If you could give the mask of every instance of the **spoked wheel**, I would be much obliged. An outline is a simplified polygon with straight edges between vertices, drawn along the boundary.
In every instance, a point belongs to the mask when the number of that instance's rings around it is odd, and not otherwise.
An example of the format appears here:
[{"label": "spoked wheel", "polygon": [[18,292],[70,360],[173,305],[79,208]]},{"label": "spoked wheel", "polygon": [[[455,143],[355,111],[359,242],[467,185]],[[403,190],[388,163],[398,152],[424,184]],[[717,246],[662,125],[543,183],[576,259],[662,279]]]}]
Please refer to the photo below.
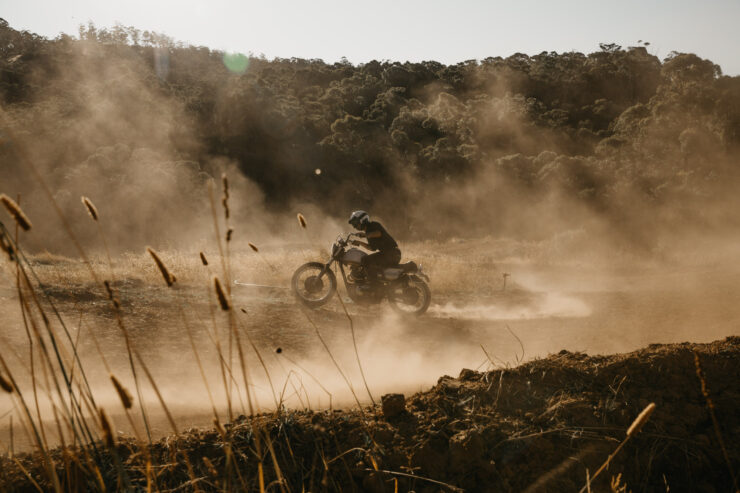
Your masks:
[{"label": "spoked wheel", "polygon": [[296,270],[292,278],[291,284],[293,292],[300,301],[305,305],[312,308],[318,307],[324,304],[329,300],[336,290],[337,283],[334,273],[330,270],[324,271],[325,265],[318,262],[311,262],[303,265]]},{"label": "spoked wheel", "polygon": [[415,279],[409,279],[406,286],[398,286],[389,293],[388,298],[391,306],[397,313],[412,315],[422,315],[428,308],[431,301],[431,293],[429,287],[423,280],[417,278]]}]

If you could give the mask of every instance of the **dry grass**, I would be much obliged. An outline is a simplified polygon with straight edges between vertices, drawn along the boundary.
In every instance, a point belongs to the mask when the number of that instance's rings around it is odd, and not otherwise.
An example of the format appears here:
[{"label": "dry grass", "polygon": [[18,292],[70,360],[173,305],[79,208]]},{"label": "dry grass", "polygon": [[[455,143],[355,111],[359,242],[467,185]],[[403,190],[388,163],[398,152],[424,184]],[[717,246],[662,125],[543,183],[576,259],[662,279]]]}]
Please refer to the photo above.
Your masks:
[{"label": "dry grass", "polygon": [[133,404],[133,399],[130,393],[120,382],[115,376],[111,374],[110,377],[116,391],[120,399],[122,404],[125,409],[131,409]]},{"label": "dry grass", "polygon": [[11,383],[1,374],[0,375],[0,388],[6,392],[7,393],[12,393],[13,391],[13,387]]},{"label": "dry grass", "polygon": [[94,221],[98,221],[99,217],[98,210],[92,202],[88,197],[82,196],[81,201],[86,208],[89,214]]},{"label": "dry grass", "polygon": [[629,440],[640,431],[655,409],[656,405],[651,403],[646,406],[632,423],[626,433],[626,437],[608,457],[592,476],[589,474],[585,485],[581,489],[579,493],[584,493],[586,490],[590,491],[592,482],[598,477],[600,473],[607,469],[609,465],[614,458]]},{"label": "dry grass", "polygon": [[23,230],[28,231],[31,229],[32,225],[30,221],[26,215],[17,203],[11,198],[4,194],[0,194],[0,201],[5,207],[10,215],[13,217],[16,222]]},{"label": "dry grass", "polygon": [[716,414],[714,403],[710,395],[706,378],[701,364],[701,360],[698,353],[694,350],[694,359],[697,376],[701,384],[701,391],[711,418],[715,435],[720,446],[724,459],[729,471],[735,491],[739,491],[737,478],[730,459]]},{"label": "dry grass", "polygon": [[225,291],[218,277],[214,277],[214,287],[217,297],[220,306],[222,310],[227,311],[231,310],[231,305],[228,299]]},{"label": "dry grass", "polygon": [[154,250],[147,246],[147,251],[153,259],[159,270],[168,287],[172,286],[176,280],[175,276],[171,273],[159,256]]}]

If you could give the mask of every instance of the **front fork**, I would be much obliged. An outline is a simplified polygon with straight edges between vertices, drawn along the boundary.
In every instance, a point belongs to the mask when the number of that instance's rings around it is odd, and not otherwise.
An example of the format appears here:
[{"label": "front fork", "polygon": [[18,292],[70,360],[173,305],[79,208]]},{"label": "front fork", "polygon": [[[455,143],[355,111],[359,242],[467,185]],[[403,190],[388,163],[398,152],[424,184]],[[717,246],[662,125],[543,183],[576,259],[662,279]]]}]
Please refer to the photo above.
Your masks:
[{"label": "front fork", "polygon": [[324,267],[319,274],[318,277],[320,279],[331,269],[331,265],[334,261],[335,259],[332,258],[331,260],[324,265]]},{"label": "front fork", "polygon": [[341,273],[343,281],[344,281],[345,287],[348,286],[348,281],[344,267],[345,266],[341,263],[339,263],[339,269]]}]

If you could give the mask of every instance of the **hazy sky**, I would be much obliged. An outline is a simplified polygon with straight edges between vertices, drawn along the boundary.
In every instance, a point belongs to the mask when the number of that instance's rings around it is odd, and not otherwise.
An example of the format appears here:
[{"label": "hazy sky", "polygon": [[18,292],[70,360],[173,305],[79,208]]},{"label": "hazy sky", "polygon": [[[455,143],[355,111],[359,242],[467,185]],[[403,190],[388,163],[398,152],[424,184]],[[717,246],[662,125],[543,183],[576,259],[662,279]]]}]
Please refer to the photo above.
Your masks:
[{"label": "hazy sky", "polygon": [[446,64],[522,52],[532,55],[544,51],[597,51],[599,42],[614,42],[623,46],[637,45],[638,40],[650,41],[649,51],[662,59],[671,51],[691,52],[720,64],[725,74],[740,75],[740,0],[560,0],[456,0],[395,0],[355,1],[349,0],[273,1],[198,0],[0,0],[0,15],[16,29],[26,29],[51,38],[62,32],[76,34],[78,25],[92,20],[98,27],[110,27],[117,22],[143,30],[153,30],[187,43],[223,50],[283,57],[320,58],[332,63],[344,56],[354,63],[385,59],[404,61],[436,60]]}]

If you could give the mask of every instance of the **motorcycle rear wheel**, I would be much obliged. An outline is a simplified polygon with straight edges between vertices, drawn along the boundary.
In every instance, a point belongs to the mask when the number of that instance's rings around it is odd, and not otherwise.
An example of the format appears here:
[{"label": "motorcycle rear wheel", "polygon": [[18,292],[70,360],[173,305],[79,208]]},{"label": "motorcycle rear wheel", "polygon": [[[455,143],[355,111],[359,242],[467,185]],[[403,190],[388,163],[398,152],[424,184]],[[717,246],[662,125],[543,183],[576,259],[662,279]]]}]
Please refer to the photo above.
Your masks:
[{"label": "motorcycle rear wheel", "polygon": [[399,287],[388,293],[388,299],[391,306],[395,311],[401,314],[419,316],[426,312],[431,302],[431,292],[429,287],[422,279],[416,278],[409,279],[407,287]]},{"label": "motorcycle rear wheel", "polygon": [[316,308],[323,305],[330,300],[337,287],[336,277],[332,271],[327,269],[321,277],[318,276],[324,269],[326,265],[319,262],[309,262],[299,267],[295,272],[291,281],[291,287],[294,294],[303,304],[311,308]]}]

